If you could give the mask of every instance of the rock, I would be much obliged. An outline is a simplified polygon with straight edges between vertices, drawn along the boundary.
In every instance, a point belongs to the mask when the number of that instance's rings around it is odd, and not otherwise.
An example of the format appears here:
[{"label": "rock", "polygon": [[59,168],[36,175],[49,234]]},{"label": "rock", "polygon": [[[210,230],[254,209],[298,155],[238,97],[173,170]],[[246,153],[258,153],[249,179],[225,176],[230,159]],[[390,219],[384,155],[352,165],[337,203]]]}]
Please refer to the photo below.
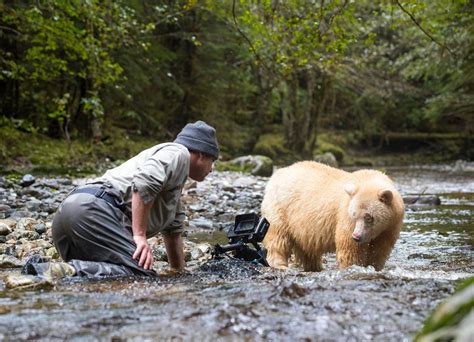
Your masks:
[{"label": "rock", "polygon": [[46,225],[43,223],[39,223],[35,225],[34,224],[34,229],[37,233],[41,235],[42,234],[46,232]]},{"label": "rock", "polygon": [[73,184],[72,180],[67,178],[61,178],[56,180],[62,185],[68,186]]},{"label": "rock", "polygon": [[270,177],[273,172],[273,160],[267,156],[257,155],[249,155],[236,158],[227,162],[230,166],[231,165],[238,167],[238,171],[244,172],[248,172],[253,175],[256,176]]},{"label": "rock", "polygon": [[432,255],[431,255],[424,253],[413,253],[415,254],[411,254],[406,258],[409,259],[433,259],[436,258]]},{"label": "rock", "polygon": [[194,260],[203,260],[210,259],[211,257],[211,246],[208,244],[200,244],[191,249],[191,259]]},{"label": "rock", "polygon": [[39,222],[36,220],[32,218],[21,218],[18,222],[16,228],[16,230],[21,230],[34,231],[34,226],[38,224]]},{"label": "rock", "polygon": [[239,178],[233,182],[233,186],[241,188],[250,187],[254,186],[256,184],[256,180],[254,178],[248,177],[241,177]]},{"label": "rock", "polygon": [[4,281],[7,289],[14,289],[21,290],[26,289],[30,290],[41,289],[47,289],[51,288],[55,284],[49,279],[43,278],[37,277],[39,276],[16,274],[9,274]]},{"label": "rock", "polygon": [[42,184],[45,186],[56,190],[60,188],[60,184],[58,180],[54,179],[46,179],[42,181]]},{"label": "rock", "polygon": [[156,246],[152,246],[152,251],[155,261],[168,261],[167,254],[165,249],[164,246],[160,245],[154,245]]},{"label": "rock", "polygon": [[9,226],[4,223],[0,222],[0,236],[5,236],[11,233],[11,231],[9,227]]},{"label": "rock", "polygon": [[474,172],[474,163],[472,162],[467,161],[463,160],[457,160],[453,166],[452,167],[451,172],[454,173],[473,172]]},{"label": "rock", "polygon": [[474,277],[471,277],[459,286],[458,290],[454,294],[439,305],[425,323],[421,332],[415,337],[414,341],[422,342],[435,341],[472,341],[472,336],[474,336]]},{"label": "rock", "polygon": [[36,199],[32,199],[34,200],[31,200],[26,203],[26,207],[28,210],[33,212],[38,211],[42,203],[42,202]]},{"label": "rock", "polygon": [[9,205],[4,204],[0,204],[0,212],[7,212],[12,209],[11,208]]},{"label": "rock", "polygon": [[194,212],[201,212],[206,210],[207,209],[202,206],[198,204],[193,204],[189,206],[190,207],[188,208]]},{"label": "rock", "polygon": [[0,224],[4,224],[5,225],[11,230],[15,229],[17,222],[15,220],[11,219],[0,219]]},{"label": "rock", "polygon": [[439,197],[437,196],[407,196],[403,197],[404,204],[409,205],[419,205],[434,206],[441,205],[441,201]]},{"label": "rock", "polygon": [[200,218],[194,219],[189,221],[190,228],[196,228],[209,229],[213,229],[213,222],[209,220],[202,217],[198,217]]},{"label": "rock", "polygon": [[50,247],[50,248],[46,250],[45,256],[50,257],[52,259],[59,259],[59,254],[56,248],[54,247]]},{"label": "rock", "polygon": [[9,217],[10,218],[15,220],[19,220],[23,218],[32,218],[38,215],[36,214],[38,213],[27,211],[29,210],[16,210],[18,211],[13,211]]},{"label": "rock", "polygon": [[330,152],[326,152],[326,153],[319,155],[315,155],[313,158],[313,160],[320,163],[325,164],[329,166],[337,168],[338,167],[338,163],[336,157]]},{"label": "rock", "polygon": [[7,268],[21,268],[24,264],[22,261],[15,257],[10,255],[0,255],[0,269]]},{"label": "rock", "polygon": [[21,185],[19,186],[26,187],[32,185],[36,180],[36,178],[30,174],[27,174],[23,176],[19,184]]}]

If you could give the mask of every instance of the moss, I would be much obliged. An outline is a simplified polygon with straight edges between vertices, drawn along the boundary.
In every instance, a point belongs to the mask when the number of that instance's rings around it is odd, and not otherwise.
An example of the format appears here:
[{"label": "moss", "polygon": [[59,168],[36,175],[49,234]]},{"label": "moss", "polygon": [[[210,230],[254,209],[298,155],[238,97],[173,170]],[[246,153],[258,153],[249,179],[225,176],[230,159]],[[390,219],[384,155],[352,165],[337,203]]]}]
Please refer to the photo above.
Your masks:
[{"label": "moss", "polygon": [[334,155],[338,162],[342,162],[346,157],[347,159],[346,153],[343,148],[333,143],[328,141],[328,137],[324,135],[318,137],[317,140],[316,148],[313,153],[314,155],[327,153],[328,152],[332,153]]},{"label": "moss", "polygon": [[228,171],[237,172],[250,173],[250,172],[253,168],[249,165],[239,165],[226,161],[218,161],[215,163],[215,167],[216,171]]},{"label": "moss", "polygon": [[270,134],[265,134],[260,137],[255,146],[253,153],[263,155],[275,160],[280,160],[286,156],[290,155],[291,151],[287,148],[285,146],[284,138],[282,134],[274,133],[268,133]]}]

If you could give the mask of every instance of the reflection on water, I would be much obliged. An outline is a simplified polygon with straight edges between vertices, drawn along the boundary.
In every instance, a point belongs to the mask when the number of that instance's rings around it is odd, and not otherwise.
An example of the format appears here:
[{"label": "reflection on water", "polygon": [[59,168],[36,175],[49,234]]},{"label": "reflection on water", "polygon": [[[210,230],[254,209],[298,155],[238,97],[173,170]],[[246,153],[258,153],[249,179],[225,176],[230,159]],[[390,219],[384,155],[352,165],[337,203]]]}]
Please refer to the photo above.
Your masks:
[{"label": "reflection on water", "polygon": [[[354,266],[344,270],[337,270],[334,253],[325,256],[324,271],[319,273],[305,273],[295,266],[284,272],[273,270],[248,263],[226,259],[201,264],[192,269],[190,274],[172,278],[62,281],[52,291],[0,291],[0,340],[48,340],[103,341],[181,340],[299,340],[408,341],[421,326],[428,313],[443,299],[452,293],[457,281],[473,274],[473,236],[474,184],[472,175],[450,173],[449,170],[410,168],[387,170],[403,195],[431,194],[440,196],[442,204],[436,207],[407,207],[404,229],[384,270],[378,273],[374,269]],[[189,239],[225,243],[222,232],[210,234],[190,235]]]}]

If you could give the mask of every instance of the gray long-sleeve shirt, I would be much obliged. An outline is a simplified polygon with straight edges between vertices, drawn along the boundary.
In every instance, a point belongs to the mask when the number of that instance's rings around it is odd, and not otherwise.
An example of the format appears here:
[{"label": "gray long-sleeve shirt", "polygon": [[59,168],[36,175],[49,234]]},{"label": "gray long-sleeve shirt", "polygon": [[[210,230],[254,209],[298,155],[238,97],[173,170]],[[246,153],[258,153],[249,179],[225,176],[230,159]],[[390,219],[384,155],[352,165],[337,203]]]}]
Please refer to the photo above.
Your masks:
[{"label": "gray long-sleeve shirt", "polygon": [[150,212],[150,216],[146,233],[148,238],[160,232],[179,232],[183,230],[182,224],[185,218],[185,214],[180,201],[181,193],[189,173],[190,154],[185,146],[174,143],[164,143],[145,150],[117,167],[109,170],[101,177],[93,181],[108,182],[121,193],[128,209],[131,213],[132,191],[137,191],[145,203],[154,202]]}]

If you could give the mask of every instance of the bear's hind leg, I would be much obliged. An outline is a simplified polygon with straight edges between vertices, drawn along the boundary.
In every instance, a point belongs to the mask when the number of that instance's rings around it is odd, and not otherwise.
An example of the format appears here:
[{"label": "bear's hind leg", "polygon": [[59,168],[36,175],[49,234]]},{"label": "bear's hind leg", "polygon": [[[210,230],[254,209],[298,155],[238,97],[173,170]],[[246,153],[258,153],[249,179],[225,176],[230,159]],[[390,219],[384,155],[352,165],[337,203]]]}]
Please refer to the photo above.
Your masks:
[{"label": "bear's hind leg", "polygon": [[298,264],[300,264],[303,268],[305,272],[319,272],[323,270],[321,258],[322,260],[322,258],[321,254],[309,254],[305,251],[295,245],[294,248],[295,257]]},{"label": "bear's hind leg", "polygon": [[270,266],[274,268],[282,269],[286,269],[288,266],[288,260],[290,256],[291,252],[292,246],[289,235],[286,233],[286,229],[283,229],[273,223],[268,231],[264,240],[264,244],[267,250],[267,260]]}]

